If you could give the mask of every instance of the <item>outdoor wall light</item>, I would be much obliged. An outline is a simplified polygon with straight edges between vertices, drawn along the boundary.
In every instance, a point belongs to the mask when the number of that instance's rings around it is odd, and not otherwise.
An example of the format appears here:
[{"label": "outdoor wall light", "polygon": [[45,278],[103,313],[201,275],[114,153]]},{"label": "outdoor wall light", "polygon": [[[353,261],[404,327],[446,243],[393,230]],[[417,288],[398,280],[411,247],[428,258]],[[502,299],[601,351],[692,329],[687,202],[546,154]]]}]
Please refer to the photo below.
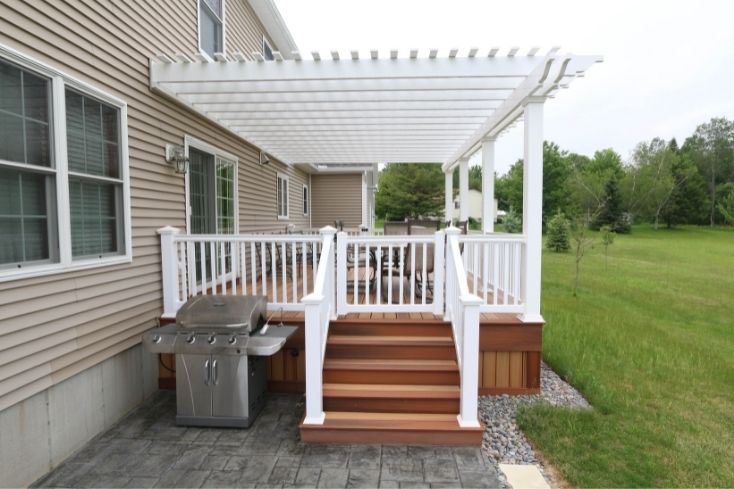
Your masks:
[{"label": "outdoor wall light", "polygon": [[262,151],[260,151],[259,158],[259,163],[261,166],[268,165],[270,162],[270,158],[268,154]]},{"label": "outdoor wall light", "polygon": [[189,162],[189,158],[185,153],[185,149],[183,146],[171,144],[167,144],[165,148],[165,153],[166,161],[174,166],[175,173],[180,174],[185,174],[188,170]]}]

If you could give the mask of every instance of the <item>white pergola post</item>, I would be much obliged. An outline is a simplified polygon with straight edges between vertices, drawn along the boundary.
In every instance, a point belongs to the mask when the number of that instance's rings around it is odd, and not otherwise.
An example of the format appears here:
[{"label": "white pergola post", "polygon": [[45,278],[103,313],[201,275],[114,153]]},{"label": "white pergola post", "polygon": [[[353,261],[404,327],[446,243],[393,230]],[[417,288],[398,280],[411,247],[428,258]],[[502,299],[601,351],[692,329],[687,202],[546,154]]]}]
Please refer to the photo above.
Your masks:
[{"label": "white pergola post", "polygon": [[469,160],[468,158],[461,158],[459,165],[459,175],[460,183],[459,181],[460,199],[460,214],[459,221],[467,221],[469,216],[469,204],[468,200],[469,196],[468,174]]},{"label": "white pergola post", "polygon": [[445,221],[451,224],[453,217],[453,170],[449,169],[450,170],[445,171]]},{"label": "white pergola post", "polygon": [[521,318],[525,322],[543,322],[540,312],[541,285],[542,223],[543,169],[543,99],[530,98],[524,106],[524,157],[523,180],[523,233],[526,239],[523,257],[523,275],[522,280],[523,292],[522,296],[525,303],[525,311]]},{"label": "white pergola post", "polygon": [[494,200],[494,183],[495,161],[495,139],[491,138],[487,138],[482,141],[481,154],[482,152],[482,229],[485,234],[494,232],[495,209]]}]

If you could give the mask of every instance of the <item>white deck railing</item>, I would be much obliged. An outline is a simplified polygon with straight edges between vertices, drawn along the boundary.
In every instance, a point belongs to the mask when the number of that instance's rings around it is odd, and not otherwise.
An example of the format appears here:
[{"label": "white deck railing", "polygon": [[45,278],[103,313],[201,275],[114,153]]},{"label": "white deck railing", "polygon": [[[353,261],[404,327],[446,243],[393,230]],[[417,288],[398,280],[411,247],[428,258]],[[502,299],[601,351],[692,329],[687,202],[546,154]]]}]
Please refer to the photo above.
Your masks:
[{"label": "white deck railing", "polygon": [[325,417],[323,409],[323,390],[322,373],[330,320],[336,319],[335,280],[334,228],[327,227],[321,230],[322,245],[318,268],[313,292],[302,299],[305,306],[305,326],[306,410],[304,424],[323,424]]},{"label": "white deck railing", "polygon": [[321,235],[287,234],[217,235],[183,235],[175,228],[168,227],[159,230],[161,241],[164,306],[164,317],[173,317],[190,296],[201,294],[250,295],[268,295],[269,308],[286,310],[305,310],[301,298],[313,291],[322,240]]},{"label": "white deck railing", "polygon": [[461,427],[479,427],[477,414],[478,404],[478,386],[479,324],[480,306],[483,300],[473,294],[469,290],[459,243],[459,229],[449,227],[446,231],[447,237],[446,264],[446,317],[451,323],[457,355],[457,361],[460,373],[460,412],[458,420]]},{"label": "white deck railing", "polygon": [[457,236],[458,243],[463,250],[462,255],[463,264],[467,275],[470,292],[482,299],[481,312],[509,313],[522,313],[524,309],[522,278],[523,255],[525,248],[525,239],[523,235],[507,234],[489,234],[485,235],[461,235]]},{"label": "white deck railing", "polygon": [[444,235],[441,230],[433,234],[421,235],[390,235],[374,236],[337,234],[337,308],[339,315],[354,312],[431,312],[435,314],[443,314],[444,270]]}]

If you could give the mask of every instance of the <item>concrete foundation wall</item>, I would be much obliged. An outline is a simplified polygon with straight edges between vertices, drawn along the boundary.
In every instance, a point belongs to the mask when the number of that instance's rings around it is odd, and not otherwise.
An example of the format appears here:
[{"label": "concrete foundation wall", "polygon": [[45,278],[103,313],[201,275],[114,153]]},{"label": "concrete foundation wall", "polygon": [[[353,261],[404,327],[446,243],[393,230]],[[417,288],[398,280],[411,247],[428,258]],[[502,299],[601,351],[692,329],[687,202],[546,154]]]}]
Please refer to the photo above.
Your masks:
[{"label": "concrete foundation wall", "polygon": [[31,397],[0,412],[0,487],[25,487],[48,472],[98,434],[110,427],[124,415],[156,391],[158,370],[157,356],[146,352],[141,345],[137,345]]}]

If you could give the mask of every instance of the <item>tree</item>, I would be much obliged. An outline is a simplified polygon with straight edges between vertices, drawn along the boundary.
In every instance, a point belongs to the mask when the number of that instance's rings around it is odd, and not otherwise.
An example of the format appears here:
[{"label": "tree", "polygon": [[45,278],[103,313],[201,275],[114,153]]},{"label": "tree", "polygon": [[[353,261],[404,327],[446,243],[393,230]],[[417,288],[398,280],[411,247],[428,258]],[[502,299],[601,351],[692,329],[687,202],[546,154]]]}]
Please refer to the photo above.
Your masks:
[{"label": "tree", "polygon": [[616,233],[612,230],[610,226],[606,225],[600,228],[601,236],[601,241],[604,248],[605,270],[607,269],[608,261],[608,250],[609,246],[613,244]]},{"label": "tree", "polygon": [[573,297],[577,296],[580,281],[581,263],[584,256],[589,248],[593,248],[594,240],[587,235],[590,222],[589,216],[584,216],[576,219],[572,228],[572,234],[573,246],[575,254],[575,275],[573,291]]},{"label": "tree", "polygon": [[706,183],[697,168],[688,155],[678,150],[675,138],[669,144],[669,148],[679,156],[673,162],[671,169],[672,178],[675,184],[670,197],[661,210],[660,217],[666,224],[670,229],[677,224],[688,223],[702,224],[707,216],[708,198],[706,190]]},{"label": "tree", "polygon": [[591,229],[598,230],[604,226],[608,226],[613,232],[626,233],[630,231],[629,225],[622,209],[622,200],[616,176],[610,177],[605,186],[604,197],[599,210],[593,217],[591,221]]},{"label": "tree", "polygon": [[[568,213],[571,207],[572,201],[567,188],[567,182],[571,172],[570,161],[566,152],[561,150],[557,144],[545,141],[543,145],[543,221],[544,225],[558,210]],[[506,174],[498,179],[495,186],[495,193],[501,207],[514,208],[518,213],[522,213],[523,197],[523,160],[517,160],[510,168]]]},{"label": "tree", "polygon": [[507,233],[522,233],[522,221],[521,217],[516,212],[513,207],[510,207],[504,219],[504,228]]},{"label": "tree", "polygon": [[548,224],[547,227],[546,248],[555,252],[567,252],[570,248],[570,223],[559,209]]},{"label": "tree", "polygon": [[721,200],[717,207],[719,211],[727,223],[734,225],[734,184],[729,184],[732,188],[725,195]]},{"label": "tree", "polygon": [[596,151],[593,158],[575,154],[568,154],[571,166],[571,173],[568,190],[570,194],[577,213],[594,215],[602,207],[605,196],[605,187],[610,178],[615,177],[620,181],[625,176],[621,156],[611,149]]},{"label": "tree", "polygon": [[686,140],[682,148],[683,152],[687,153],[698,168],[701,174],[707,182],[707,188],[709,196],[709,223],[712,227],[716,223],[717,197],[717,192],[720,184],[734,180],[734,121],[730,121],[725,118],[712,118],[709,122],[698,126],[693,135]]},{"label": "tree", "polygon": [[[482,192],[482,167],[479,165],[475,165],[468,168],[468,188]],[[460,172],[457,167],[453,173],[453,188],[458,191],[460,182]]]},{"label": "tree", "polygon": [[378,216],[384,216],[389,220],[403,220],[404,218],[433,217],[441,216],[444,208],[444,177],[440,165],[434,164],[399,164],[391,163],[386,165],[380,174],[378,190],[375,197],[375,209]]}]

